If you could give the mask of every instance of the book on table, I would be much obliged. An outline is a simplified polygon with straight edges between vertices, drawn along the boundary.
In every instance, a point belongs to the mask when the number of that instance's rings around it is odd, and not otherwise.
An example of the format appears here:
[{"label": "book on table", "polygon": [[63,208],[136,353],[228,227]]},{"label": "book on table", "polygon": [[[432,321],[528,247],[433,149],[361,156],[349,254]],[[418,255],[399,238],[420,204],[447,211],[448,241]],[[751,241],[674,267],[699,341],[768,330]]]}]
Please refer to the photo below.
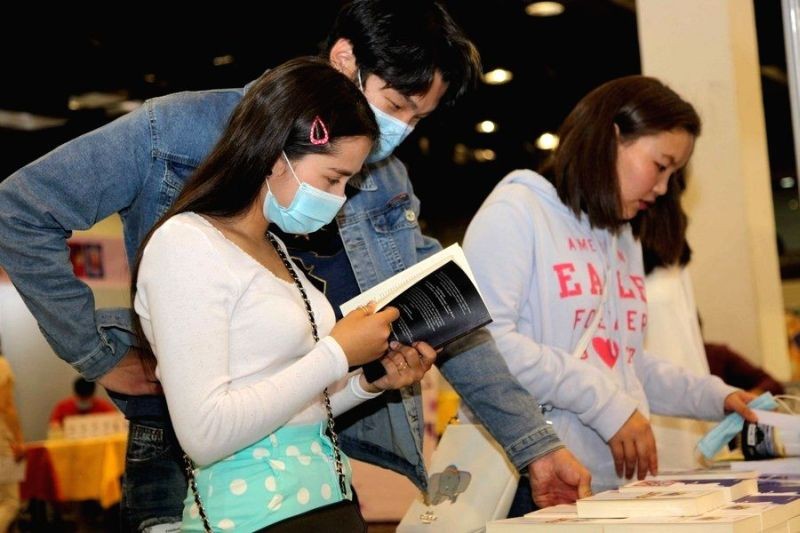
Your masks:
[{"label": "book on table", "polygon": [[628,483],[619,487],[619,491],[625,493],[642,493],[654,491],[705,491],[718,489],[724,493],[727,501],[733,501],[744,496],[758,493],[758,482],[756,478],[742,479],[717,479],[711,478],[693,479],[689,478],[681,479],[663,479],[659,476],[653,476],[645,479]]},{"label": "book on table", "polygon": [[727,465],[717,465],[711,468],[659,471],[657,478],[662,479],[750,479],[759,477],[759,472],[755,469],[750,468],[744,469],[734,470]]},{"label": "book on table", "polygon": [[713,511],[703,515],[688,517],[655,517],[599,518],[579,518],[577,514],[551,513],[542,513],[538,511],[518,518],[494,521],[487,523],[486,533],[512,533],[517,531],[528,533],[758,533],[762,531],[759,516],[751,514],[726,514]]},{"label": "book on table", "polygon": [[720,490],[696,491],[674,491],[670,492],[656,491],[640,493],[628,493],[617,490],[609,490],[581,499],[576,502],[578,516],[582,518],[616,518],[639,517],[692,516],[700,515],[719,507],[727,503],[724,493]]},{"label": "book on table", "polygon": [[715,513],[722,515],[752,515],[759,516],[762,530],[767,530],[784,525],[791,519],[800,515],[800,495],[794,494],[755,494],[742,497],[716,510]]}]

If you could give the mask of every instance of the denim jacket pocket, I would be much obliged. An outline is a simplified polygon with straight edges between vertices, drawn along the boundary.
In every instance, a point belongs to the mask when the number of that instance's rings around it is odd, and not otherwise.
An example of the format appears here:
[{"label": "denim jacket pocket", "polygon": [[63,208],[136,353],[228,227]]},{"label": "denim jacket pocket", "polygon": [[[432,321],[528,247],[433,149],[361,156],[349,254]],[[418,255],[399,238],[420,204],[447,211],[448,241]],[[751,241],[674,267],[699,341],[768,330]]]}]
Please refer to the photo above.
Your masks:
[{"label": "denim jacket pocket", "polygon": [[419,227],[416,213],[412,208],[411,197],[406,193],[400,193],[394,197],[381,207],[368,212],[369,222],[386,265],[382,267],[392,273],[400,272],[415,262],[414,257],[415,234]]},{"label": "denim jacket pocket", "polygon": [[160,219],[172,205],[177,198],[186,182],[196,169],[196,167],[179,163],[169,160],[165,160],[164,174],[158,198],[158,210],[157,219]]},{"label": "denim jacket pocket", "polygon": [[406,193],[402,193],[389,200],[384,206],[370,211],[368,215],[372,226],[379,235],[382,235],[404,230],[414,229],[419,226],[416,213],[412,208],[410,196]]}]

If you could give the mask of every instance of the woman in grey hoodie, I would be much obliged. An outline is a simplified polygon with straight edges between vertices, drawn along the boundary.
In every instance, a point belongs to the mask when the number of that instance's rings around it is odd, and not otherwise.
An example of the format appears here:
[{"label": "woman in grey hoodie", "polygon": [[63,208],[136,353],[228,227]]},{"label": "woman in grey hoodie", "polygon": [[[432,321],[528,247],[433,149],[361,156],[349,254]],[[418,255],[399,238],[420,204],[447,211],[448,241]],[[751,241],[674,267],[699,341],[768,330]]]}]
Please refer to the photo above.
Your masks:
[{"label": "woman in grey hoodie", "polygon": [[673,182],[689,161],[701,122],[692,106],[658,80],[638,75],[607,82],[584,97],[566,119],[559,132],[561,142],[545,172],[548,178],[529,170],[516,170],[504,178],[485,201],[466,232],[464,248],[495,322],[489,326],[510,368],[524,386],[540,400],[559,437],[592,472],[594,491],[615,487],[638,472],[638,478],[657,471],[655,441],[648,420],[650,413],[717,420],[728,411],[737,411],[750,420],[756,417],[745,405],[753,396],[710,376],[699,377],[643,351],[647,306],[639,234],[652,231],[666,250],[680,246],[684,221]]}]

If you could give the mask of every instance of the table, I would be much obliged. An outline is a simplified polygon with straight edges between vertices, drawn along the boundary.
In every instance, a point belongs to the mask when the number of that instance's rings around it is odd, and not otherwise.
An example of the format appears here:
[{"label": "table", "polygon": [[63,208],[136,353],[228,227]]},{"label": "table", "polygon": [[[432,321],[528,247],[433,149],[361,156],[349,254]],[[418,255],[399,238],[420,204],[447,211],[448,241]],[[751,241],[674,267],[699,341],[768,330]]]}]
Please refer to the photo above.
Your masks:
[{"label": "table", "polygon": [[34,442],[26,444],[26,478],[21,484],[21,498],[26,499],[34,499],[48,501],[70,501],[97,500],[103,508],[107,508],[121,501],[120,477],[124,471],[127,434],[117,434],[106,436],[76,439],[58,439]]}]

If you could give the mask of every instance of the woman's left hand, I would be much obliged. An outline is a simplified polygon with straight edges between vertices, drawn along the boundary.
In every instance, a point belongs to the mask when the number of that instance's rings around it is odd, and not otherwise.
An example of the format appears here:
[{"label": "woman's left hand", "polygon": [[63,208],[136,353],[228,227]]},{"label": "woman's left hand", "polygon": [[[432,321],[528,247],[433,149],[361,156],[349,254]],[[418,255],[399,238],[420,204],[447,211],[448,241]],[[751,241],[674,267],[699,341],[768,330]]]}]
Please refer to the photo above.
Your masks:
[{"label": "woman's left hand", "polygon": [[430,345],[424,342],[415,342],[411,347],[392,341],[388,352],[380,360],[386,371],[386,375],[372,383],[368,383],[362,374],[361,379],[361,384],[365,391],[376,392],[392,389],[398,389],[419,381],[431,367],[435,361],[437,353]]},{"label": "woman's left hand", "polygon": [[724,401],[724,407],[725,413],[735,412],[741,415],[746,420],[753,423],[757,422],[757,415],[746,405],[751,401],[758,397],[750,392],[739,390],[728,395]]}]

